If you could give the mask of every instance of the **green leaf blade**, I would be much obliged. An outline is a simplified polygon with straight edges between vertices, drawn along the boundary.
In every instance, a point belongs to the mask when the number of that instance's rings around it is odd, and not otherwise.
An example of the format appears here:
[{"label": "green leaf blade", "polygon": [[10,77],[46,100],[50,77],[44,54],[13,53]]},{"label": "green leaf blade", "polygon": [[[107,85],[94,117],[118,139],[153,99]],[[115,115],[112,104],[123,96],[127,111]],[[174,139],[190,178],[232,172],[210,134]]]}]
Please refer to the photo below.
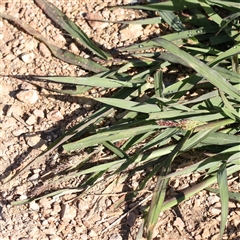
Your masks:
[{"label": "green leaf blade", "polygon": [[222,164],[217,174],[217,179],[219,187],[221,203],[221,215],[220,234],[220,238],[222,238],[226,224],[227,220],[228,212],[228,205],[229,199],[228,188],[227,177],[226,164]]},{"label": "green leaf blade", "polygon": [[80,40],[81,44],[93,52],[98,56],[107,60],[112,58],[109,54],[105,52],[96,46],[80,28],[64,14],[56,7],[51,3],[45,0],[34,0],[37,4],[46,14],[49,17],[57,24],[63,28],[65,30],[73,37]]},{"label": "green leaf blade", "polygon": [[132,111],[134,111],[144,113],[150,113],[159,112],[160,110],[160,108],[156,105],[143,102],[139,102],[131,101],[121,99],[111,98],[113,99],[105,98],[95,98],[95,100],[106,104],[115,107],[125,109]]},{"label": "green leaf blade", "polygon": [[174,44],[164,39],[156,39],[155,42],[163,47],[172,53],[181,58],[186,62],[195,70],[200,74],[211,82],[211,83],[224,92],[237,99],[239,98],[239,93],[237,89],[233,86],[224,78],[218,73],[199,60],[184,51],[180,49]]}]

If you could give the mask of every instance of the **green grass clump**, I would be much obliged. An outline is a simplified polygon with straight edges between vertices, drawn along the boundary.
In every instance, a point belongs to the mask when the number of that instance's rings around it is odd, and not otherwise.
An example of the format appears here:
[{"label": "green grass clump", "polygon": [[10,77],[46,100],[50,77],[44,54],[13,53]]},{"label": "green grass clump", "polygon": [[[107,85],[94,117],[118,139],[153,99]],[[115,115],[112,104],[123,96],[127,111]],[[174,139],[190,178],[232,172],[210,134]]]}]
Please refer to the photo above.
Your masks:
[{"label": "green grass clump", "polygon": [[[41,35],[24,22],[5,14],[0,15],[3,18],[13,21],[48,47],[54,56],[69,63],[80,66],[92,73],[92,77],[35,77],[35,80],[44,80],[77,85],[75,90],[56,91],[68,94],[78,94],[95,87],[115,89],[111,97],[94,98],[104,106],[71,129],[70,129],[37,158],[33,160],[12,178],[14,178],[26,170],[40,158],[48,154],[61,145],[68,152],[83,150],[94,147],[100,146],[99,151],[103,149],[110,151],[112,160],[99,163],[95,166],[87,167],[89,158],[84,161],[84,169],[73,167],[75,173],[66,173],[65,179],[82,175],[86,175],[85,181],[70,192],[84,192],[88,187],[99,183],[100,176],[131,176],[140,171],[146,170],[145,178],[141,180],[138,188],[133,196],[137,196],[138,192],[146,187],[149,180],[155,176],[159,177],[144,220],[144,227],[140,231],[138,237],[143,235],[152,240],[152,234],[160,213],[183,201],[204,189],[217,192],[220,196],[222,205],[220,236],[222,238],[227,219],[229,198],[239,201],[240,197],[239,193],[233,193],[228,190],[227,177],[239,171],[239,124],[240,100],[239,95],[240,81],[239,74],[240,70],[239,65],[240,41],[239,5],[238,1],[217,1],[213,0],[201,1],[188,0],[180,1],[175,0],[142,5],[120,6],[126,8],[139,9],[152,11],[158,15],[152,18],[120,22],[126,24],[133,24],[166,23],[172,28],[172,33],[119,49],[118,54],[120,58],[124,54],[128,53],[128,62],[110,69],[100,64],[49,44]],[[84,47],[103,60],[110,61],[114,58],[109,53],[100,49],[71,20],[52,4],[44,0],[35,0],[47,16],[73,37],[79,40]],[[165,199],[166,190],[170,178],[200,171],[206,172],[201,182],[197,183],[194,187],[184,190],[184,196],[177,196],[173,199]],[[209,151],[212,155],[181,170],[173,170],[172,165],[179,156],[193,149],[200,152]],[[192,73],[182,81],[178,81],[166,87],[162,78],[166,75],[162,68],[169,67],[175,69],[182,65]],[[122,116],[115,124],[106,128],[102,123],[115,114],[121,112]],[[60,194],[69,193],[66,188],[38,198]],[[218,183],[219,189],[207,188],[214,183]],[[12,204],[21,204],[37,199],[33,198],[22,202],[15,202]],[[138,52],[152,49],[163,49],[142,53]],[[129,73],[133,70],[138,73],[133,75]],[[198,93],[193,97],[188,93]]]}]

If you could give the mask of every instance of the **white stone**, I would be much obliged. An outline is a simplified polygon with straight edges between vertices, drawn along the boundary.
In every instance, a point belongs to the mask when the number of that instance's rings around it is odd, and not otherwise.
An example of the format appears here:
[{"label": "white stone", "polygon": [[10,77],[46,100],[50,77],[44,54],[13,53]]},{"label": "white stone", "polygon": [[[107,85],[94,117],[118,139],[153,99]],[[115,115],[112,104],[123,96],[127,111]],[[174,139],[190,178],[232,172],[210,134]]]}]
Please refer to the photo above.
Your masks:
[{"label": "white stone", "polygon": [[54,41],[58,42],[62,42],[65,43],[66,41],[66,39],[60,34],[58,34],[53,37]]},{"label": "white stone", "polygon": [[210,209],[211,214],[215,216],[215,215],[219,215],[221,212],[221,208],[216,208],[214,207]]},{"label": "white stone", "polygon": [[80,53],[79,52],[79,50],[78,47],[74,44],[76,43],[71,43],[69,47],[70,51],[71,51],[76,54]]},{"label": "white stone", "polygon": [[34,201],[32,202],[30,202],[29,207],[30,209],[35,211],[39,210],[39,205]]},{"label": "white stone", "polygon": [[220,202],[220,198],[216,195],[212,195],[214,196],[209,196],[207,199],[208,201],[211,205],[217,202]]},{"label": "white stone", "polygon": [[93,237],[97,237],[98,235],[95,231],[91,229],[92,230],[90,230],[88,235],[93,238]]},{"label": "white stone", "polygon": [[47,198],[43,198],[39,200],[39,204],[45,208],[50,209],[51,207],[51,201]]},{"label": "white stone", "polygon": [[61,213],[61,219],[66,222],[69,222],[75,218],[77,213],[76,208],[72,207],[74,206],[70,206],[67,204],[65,205],[63,205]]},{"label": "white stone", "polygon": [[7,61],[11,61],[17,57],[13,54],[10,53],[8,54],[4,57],[5,63]]},{"label": "white stone", "polygon": [[182,231],[185,226],[185,225],[181,218],[177,217],[173,224],[175,226],[181,231]]},{"label": "white stone", "polygon": [[51,52],[47,47],[45,44],[41,43],[39,43],[39,50],[40,54],[44,57],[50,57],[51,56]]},{"label": "white stone", "polygon": [[42,143],[40,136],[38,135],[32,134],[34,135],[29,136],[31,135],[25,136],[26,141],[28,145],[29,146],[34,148],[38,148],[41,147]]},{"label": "white stone", "polygon": [[23,90],[25,91],[20,91],[16,96],[18,100],[23,102],[27,104],[35,104],[38,100],[39,96],[37,91],[35,90]]},{"label": "white stone", "polygon": [[61,113],[61,112],[57,110],[53,110],[51,111],[47,114],[47,118],[53,122],[57,122],[63,119],[64,118]]},{"label": "white stone", "polygon": [[30,181],[37,181],[39,178],[39,173],[36,173],[34,174],[30,177],[27,179]]},{"label": "white stone", "polygon": [[[103,22],[104,19],[103,18],[99,13],[95,13],[91,12],[92,13],[87,13],[86,18],[90,26],[94,29],[103,29],[107,27],[108,25],[108,23],[107,22]],[[101,21],[98,21],[99,20]]]},{"label": "white stone", "polygon": [[36,40],[32,38],[28,38],[30,39],[27,39],[24,45],[25,45],[25,50],[27,51],[31,51],[35,49],[36,47]]},{"label": "white stone", "polygon": [[114,234],[110,236],[109,240],[122,240],[122,239],[121,235],[117,234]]},{"label": "white stone", "polygon": [[23,129],[16,129],[12,131],[12,134],[17,137],[23,134],[24,133],[28,132],[27,131],[24,127]]},{"label": "white stone", "polygon": [[21,195],[19,198],[19,200],[26,200],[28,198],[27,195]]},{"label": "white stone", "polygon": [[26,63],[30,63],[34,60],[35,56],[34,53],[30,52],[32,53],[23,53],[21,56],[22,61]]},{"label": "white stone", "polygon": [[88,238],[87,234],[82,234],[81,236],[80,234],[80,239],[83,240],[87,240]]},{"label": "white stone", "polygon": [[43,110],[35,109],[33,112],[33,114],[37,117],[44,118],[44,114]]},{"label": "white stone", "polygon": [[29,125],[34,125],[36,122],[37,121],[36,116],[32,115],[26,120],[26,123]]},{"label": "white stone", "polygon": [[121,41],[124,41],[138,38],[139,37],[143,34],[142,32],[143,28],[139,25],[135,24],[137,25],[130,25],[127,27],[121,30],[120,31],[120,37]]}]

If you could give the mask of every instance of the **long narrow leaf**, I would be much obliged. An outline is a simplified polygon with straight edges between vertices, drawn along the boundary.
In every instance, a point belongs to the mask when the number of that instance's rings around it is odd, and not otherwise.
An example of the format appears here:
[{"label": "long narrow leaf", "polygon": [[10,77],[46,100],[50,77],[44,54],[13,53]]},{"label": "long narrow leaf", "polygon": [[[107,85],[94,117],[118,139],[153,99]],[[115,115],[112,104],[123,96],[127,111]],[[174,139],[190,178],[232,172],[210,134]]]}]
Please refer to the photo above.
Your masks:
[{"label": "long narrow leaf", "polygon": [[83,45],[90,50],[100,57],[105,59],[109,59],[111,58],[110,54],[107,53],[102,50],[96,46],[80,28],[64,14],[56,7],[51,3],[45,0],[34,0],[41,8],[46,14],[49,17],[57,24],[59,25],[65,30],[73,37],[80,40],[81,44]]},{"label": "long narrow leaf", "polygon": [[144,5],[137,5],[121,6],[121,8],[137,9],[153,11],[163,10],[166,11],[176,11],[183,10],[189,8],[195,8],[199,7],[199,4],[197,0],[189,0],[181,1],[177,0],[173,0],[171,1],[167,1],[159,3],[148,4]]},{"label": "long narrow leaf", "polygon": [[100,133],[95,134],[97,135],[92,135],[90,136],[75,142],[66,144],[64,145],[64,149],[67,151],[71,151],[79,149],[83,149],[90,146],[93,146],[100,143],[107,141],[115,141],[128,138],[137,135],[156,129],[160,128],[159,127],[155,125],[149,125],[147,126],[141,126],[129,129],[115,130],[110,130]]},{"label": "long narrow leaf", "polygon": [[107,148],[107,149],[111,151],[117,156],[120,158],[128,158],[127,154],[121,149],[112,143],[108,141],[104,142],[103,141],[103,146]]},{"label": "long narrow leaf", "polygon": [[174,44],[164,39],[156,39],[154,41],[165,48],[169,51],[176,55],[182,57],[183,61],[188,62],[189,65],[200,74],[207,79],[214,85],[231,96],[237,99],[239,98],[239,93],[236,88],[235,88],[224,78],[218,73],[199,60],[184,51],[180,49]]},{"label": "long narrow leaf", "polygon": [[125,87],[130,88],[139,86],[140,84],[136,83],[138,82],[136,80],[135,83],[116,80],[108,78],[94,77],[96,76],[92,77],[87,77],[89,78],[81,77],[34,77],[37,79],[48,80],[61,83],[65,83],[72,84],[89,86],[96,87],[116,88],[120,88]]},{"label": "long narrow leaf", "polygon": [[[127,158],[125,162],[117,169],[115,173],[118,173],[123,171],[128,168],[131,164],[135,164],[142,160],[141,157],[142,153],[145,151],[147,152],[148,149],[156,145],[158,145],[158,149],[159,148],[165,144],[170,141],[171,137],[179,131],[178,129],[174,128],[168,128],[162,132],[157,137],[153,139],[149,142],[130,158]],[[151,171],[151,174],[154,174],[153,171]],[[152,178],[152,175],[151,176]]]},{"label": "long narrow leaf", "polygon": [[112,106],[120,108],[125,109],[132,111],[135,111],[144,113],[148,113],[159,112],[160,110],[160,109],[157,105],[153,104],[150,104],[142,102],[137,102],[120,99],[112,98],[111,99],[107,98],[95,98],[95,100],[106,104]]},{"label": "long narrow leaf", "polygon": [[[163,206],[162,209],[162,211],[164,211],[172,207],[189,198],[195,194],[199,192],[207,187],[211,185],[217,181],[217,176],[215,175],[203,181],[192,187],[188,188],[181,193],[180,195],[166,201]],[[227,174],[228,176],[236,172],[236,167],[234,166],[232,166],[227,169]]]},{"label": "long narrow leaf", "polygon": [[[236,202],[240,203],[240,193],[238,192],[230,192],[229,190],[228,195],[229,193],[229,199],[233,200],[234,201],[238,201]],[[219,195],[220,191],[219,189],[211,188],[212,187],[208,187],[204,189],[207,190],[207,191],[215,193]]]},{"label": "long narrow leaf", "polygon": [[83,67],[84,69],[89,70],[93,72],[100,72],[107,71],[108,69],[95,62],[85,58],[83,58],[67,50],[64,50],[55,46],[51,44],[33,28],[22,20],[21,21],[18,19],[12,16],[2,13],[0,13],[0,17],[14,22],[24,29],[26,32],[35,37],[40,41],[44,43],[55,57],[71,64]]},{"label": "long narrow leaf", "polygon": [[228,190],[227,175],[226,168],[226,164],[222,164],[217,174],[217,178],[219,187],[221,203],[221,215],[220,234],[220,239],[222,238],[226,224],[227,220],[228,212],[228,205],[229,199]]},{"label": "long narrow leaf", "polygon": [[234,46],[226,51],[222,53],[212,61],[209,65],[211,67],[215,65],[221,61],[228,58],[232,56],[240,53],[240,44],[238,44]]},{"label": "long narrow leaf", "polygon": [[[155,17],[151,18],[141,19],[126,21],[116,21],[100,20],[97,21],[101,22],[105,22],[119,24],[132,24],[130,25],[135,24],[143,25],[154,24],[160,23],[162,22],[162,18],[160,17]],[[95,20],[93,19],[86,19],[89,20]]]},{"label": "long narrow leaf", "polygon": [[206,13],[208,14],[209,18],[215,22],[216,22],[219,26],[222,21],[222,18],[216,13],[215,12],[209,4],[207,4],[205,0],[199,0],[199,3]]},{"label": "long narrow leaf", "polygon": [[240,12],[232,14],[231,15],[223,19],[223,21],[221,23],[221,27],[217,34],[225,28],[226,28],[227,25],[235,19],[239,17],[240,16]]},{"label": "long narrow leaf", "polygon": [[163,97],[164,84],[163,81],[163,74],[162,70],[160,70],[156,72],[154,76],[154,80],[155,92],[156,97]]},{"label": "long narrow leaf", "polygon": [[207,1],[209,4],[214,5],[225,8],[226,9],[227,9],[232,12],[239,12],[239,2],[237,1],[228,1],[230,0],[226,1],[222,0],[221,1],[217,0],[207,0]]},{"label": "long narrow leaf", "polygon": [[[238,154],[239,156],[239,151],[238,153],[239,147],[237,146],[233,146],[235,147],[231,147],[217,154],[212,157],[209,157],[199,162],[185,168],[176,172],[174,172],[166,176],[167,177],[172,178],[177,176],[186,175],[192,172],[201,171],[208,169],[214,166],[218,166],[217,167],[221,164],[222,161],[226,161],[229,157],[230,156],[235,153],[236,155]],[[239,169],[235,167],[237,172]]]},{"label": "long narrow leaf", "polygon": [[164,20],[167,23],[174,29],[178,32],[186,30],[186,29],[180,20],[179,17],[172,12],[160,11],[159,10],[160,15]]},{"label": "long narrow leaf", "polygon": [[[212,32],[214,32],[220,28],[218,27],[213,26],[215,27],[209,26],[211,27],[202,27],[195,29],[188,30],[180,32],[170,34],[163,36],[160,37],[162,38],[171,41],[177,44],[182,45],[183,43],[182,39],[186,39]],[[160,38],[156,38],[154,39],[149,41],[149,40],[132,46],[120,48],[119,51],[129,51],[127,52],[149,49],[154,47],[154,40],[156,40]]]},{"label": "long narrow leaf", "polygon": [[[169,179],[162,179],[160,176],[156,184],[155,191],[154,191],[152,199],[147,217],[146,224],[146,229],[147,239],[150,240],[152,239],[152,235],[156,224],[160,213],[162,209],[163,201],[164,203],[166,185],[167,185]],[[170,170],[171,164],[174,159],[177,155],[179,151],[181,151],[182,147],[191,134],[191,131],[188,131],[186,134],[180,141],[173,150],[168,156],[165,161],[165,164],[163,168],[163,172],[162,175],[164,176],[168,174]]]}]

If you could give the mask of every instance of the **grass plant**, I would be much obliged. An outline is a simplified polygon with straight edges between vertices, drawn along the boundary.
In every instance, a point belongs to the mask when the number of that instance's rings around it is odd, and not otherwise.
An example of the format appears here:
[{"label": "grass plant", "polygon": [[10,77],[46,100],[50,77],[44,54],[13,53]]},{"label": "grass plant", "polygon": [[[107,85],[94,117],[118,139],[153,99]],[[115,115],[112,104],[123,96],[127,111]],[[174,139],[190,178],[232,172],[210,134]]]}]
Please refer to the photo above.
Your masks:
[{"label": "grass plant", "polygon": [[[92,186],[101,183],[101,177],[121,176],[126,178],[135,174],[139,171],[147,171],[132,197],[136,197],[152,178],[157,176],[157,181],[146,215],[143,219],[143,225],[137,237],[144,236],[149,240],[153,238],[153,231],[161,212],[178,204],[204,189],[215,192],[220,195],[222,210],[220,230],[220,239],[223,235],[228,215],[228,204],[229,198],[236,201],[240,201],[240,193],[229,192],[227,178],[239,172],[240,163],[239,146],[240,116],[239,118],[240,107],[239,88],[240,90],[239,64],[240,42],[239,1],[191,0],[174,0],[157,3],[150,0],[148,4],[140,5],[120,6],[126,8],[151,11],[157,15],[153,18],[119,22],[125,24],[139,24],[143,25],[157,23],[161,28],[161,23],[167,23],[171,29],[173,33],[158,37],[139,43],[117,49],[119,57],[127,53],[129,57],[123,64],[110,68],[105,65],[81,57],[51,44],[29,25],[7,14],[1,13],[1,17],[17,24],[25,31],[36,38],[47,46],[55,57],[72,64],[80,66],[91,73],[91,77],[48,77],[34,77],[33,80],[50,81],[76,85],[75,90],[64,90],[50,89],[53,91],[76,95],[92,88],[113,89],[113,93],[111,97],[94,98],[98,102],[102,103],[102,107],[71,129],[66,132],[35,159],[28,163],[7,181],[11,181],[28,169],[41,158],[45,156],[61,145],[66,152],[71,152],[93,148],[97,151],[108,150],[111,161],[102,161],[93,166],[88,165],[91,158],[86,159],[59,179],[64,180],[82,175],[86,176],[85,181],[72,189],[63,189],[22,201],[12,202],[13,205],[22,204],[45,197],[73,192],[84,193]],[[46,0],[33,0],[53,22],[68,33],[96,56],[105,61],[111,61],[114,57],[109,53],[100,49],[83,31],[62,12]],[[193,187],[183,190],[184,195],[170,199],[166,199],[166,189],[171,178],[195,172],[205,173],[202,179]],[[199,152],[211,152],[211,156],[206,156],[197,163],[193,163],[184,168],[173,169],[172,166],[179,157],[192,150]],[[167,86],[164,82],[164,77],[168,74],[163,70],[166,66],[176,70],[180,67],[188,70],[190,74],[182,80]],[[120,112],[122,117],[109,127],[103,124],[110,116],[115,117]],[[214,183],[218,183],[218,189],[209,188]],[[135,74],[130,74],[134,68]]]}]

